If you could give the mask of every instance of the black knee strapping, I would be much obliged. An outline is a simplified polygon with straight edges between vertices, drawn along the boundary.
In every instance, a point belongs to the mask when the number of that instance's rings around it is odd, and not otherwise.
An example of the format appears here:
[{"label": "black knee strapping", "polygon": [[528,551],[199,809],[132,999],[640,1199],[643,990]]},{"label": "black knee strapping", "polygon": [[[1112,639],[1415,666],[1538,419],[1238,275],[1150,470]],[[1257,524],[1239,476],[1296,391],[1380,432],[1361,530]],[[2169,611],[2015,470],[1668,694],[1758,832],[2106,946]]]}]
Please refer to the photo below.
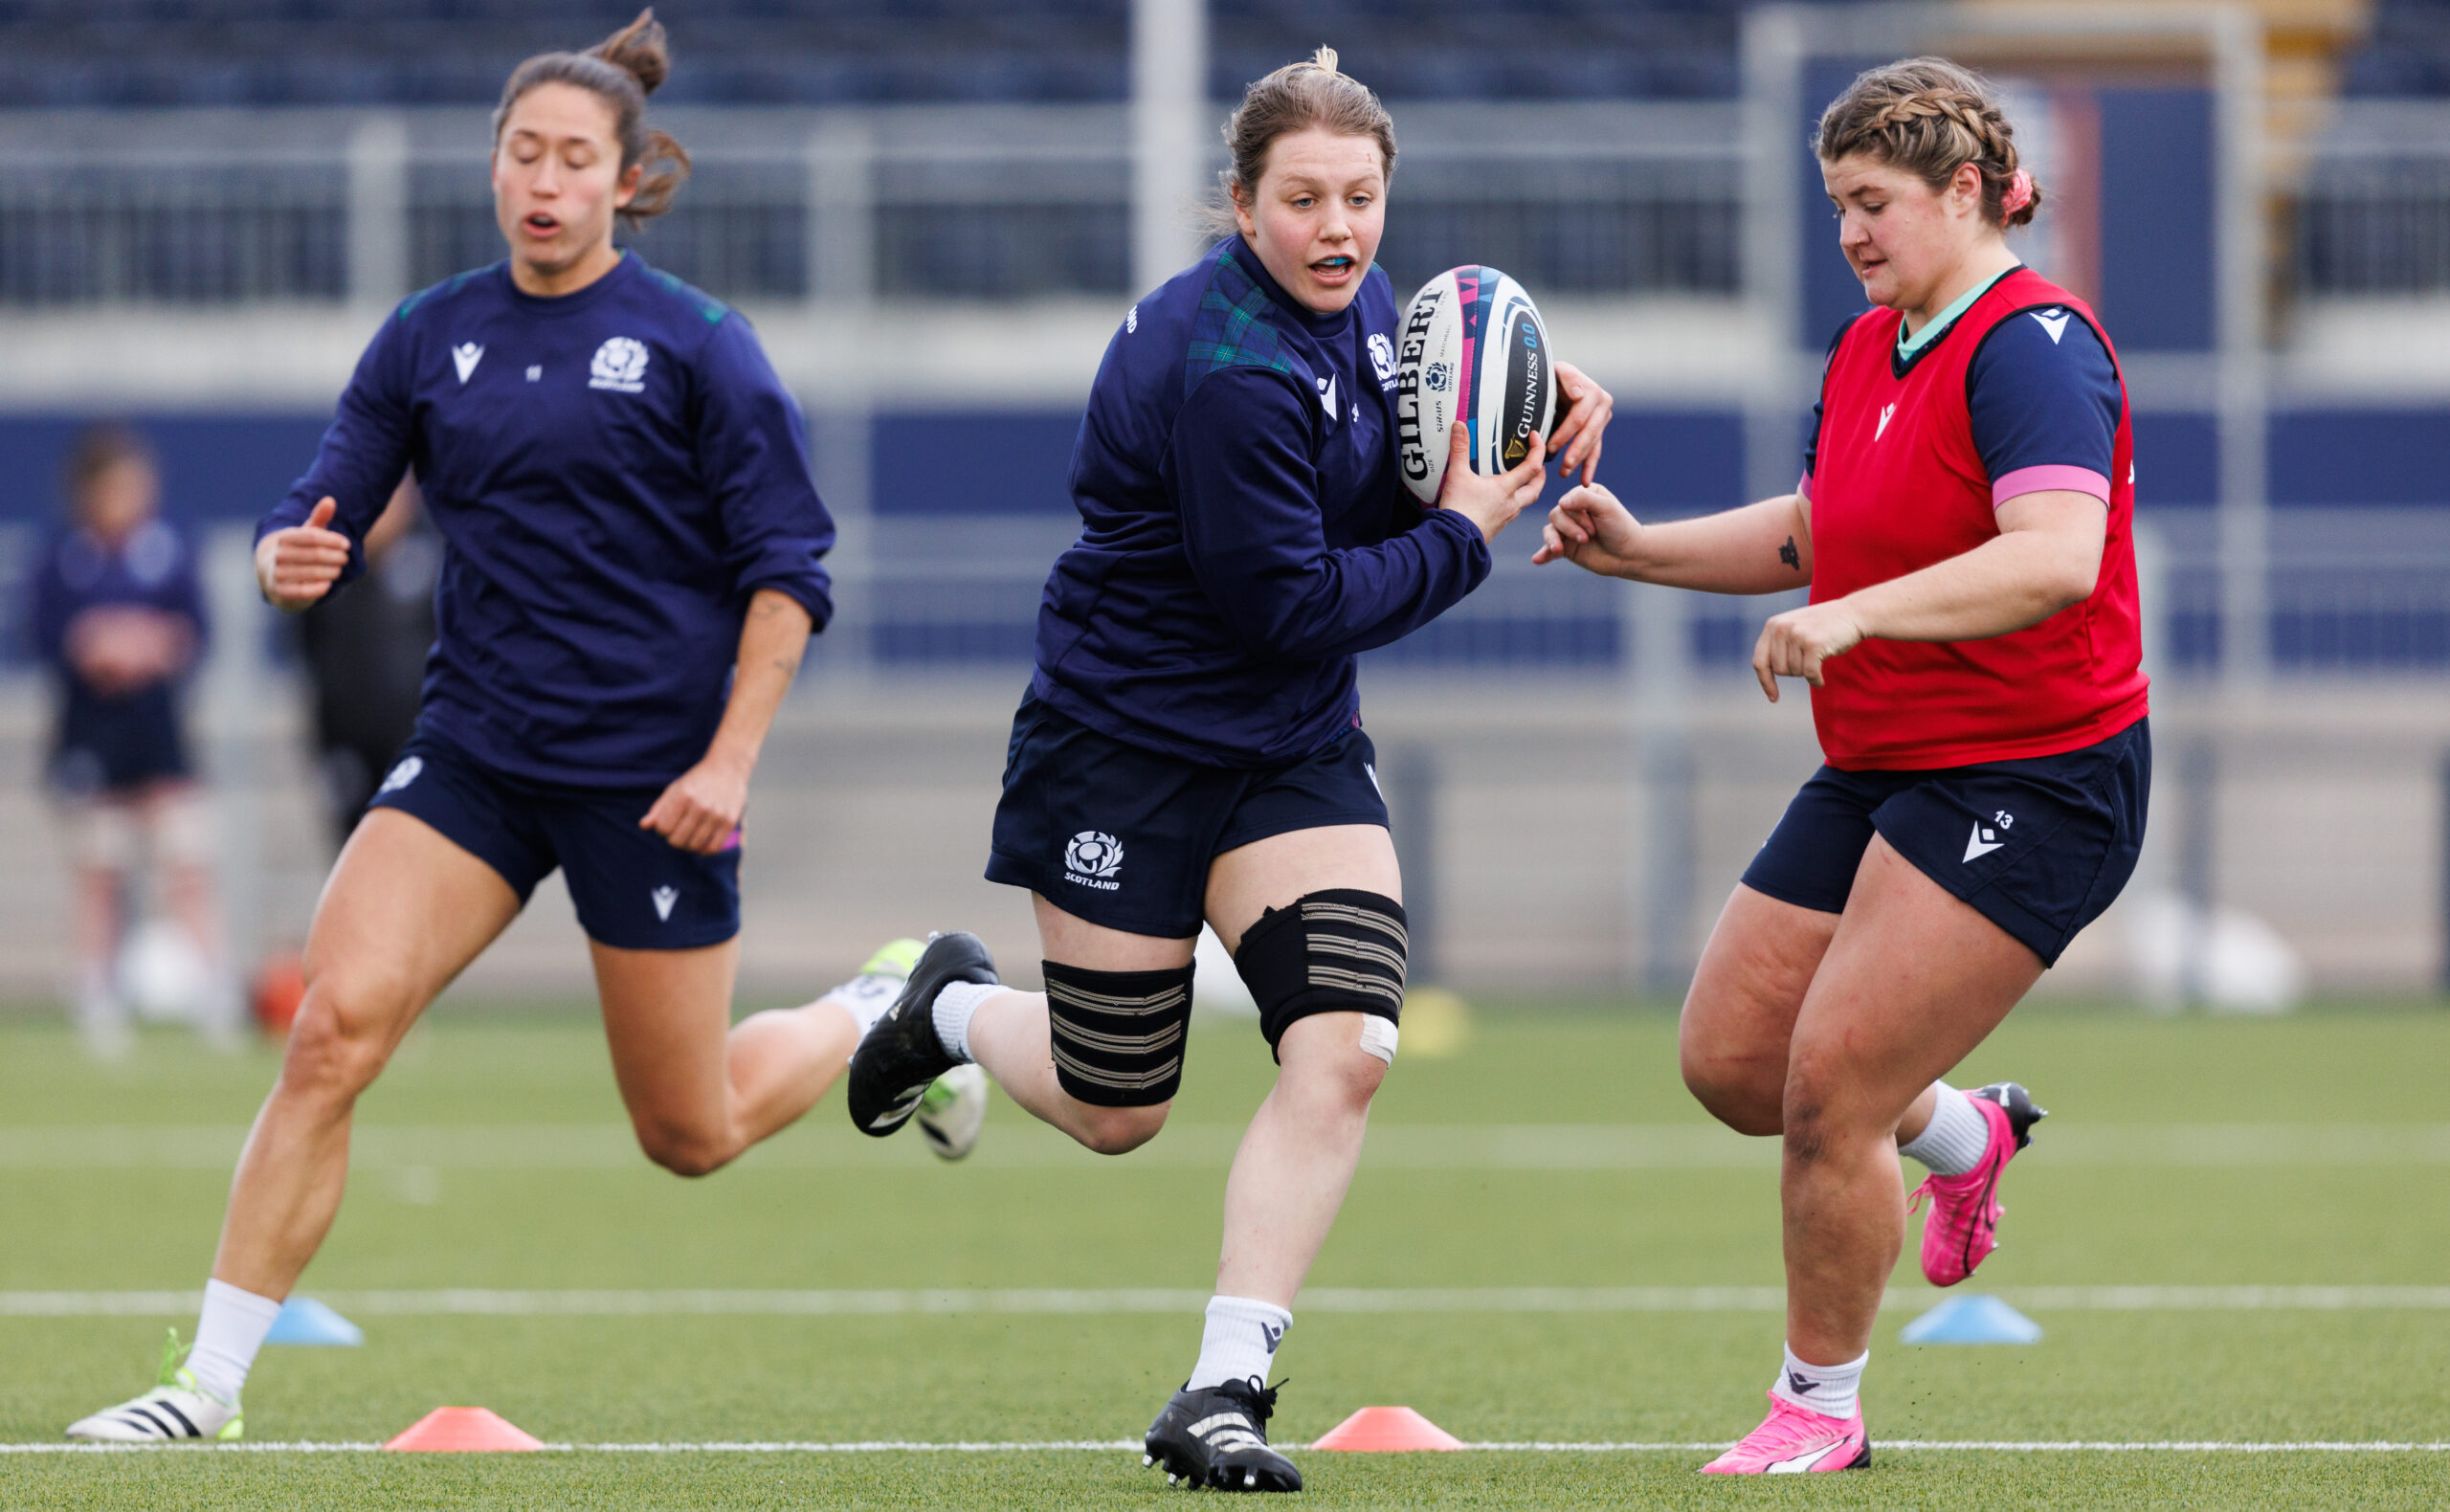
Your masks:
[{"label": "black knee strapping", "polygon": [[1044,961],[1053,1056],[1059,1085],[1071,1097],[1092,1104],[1120,1107],[1152,1106],[1171,1100],[1179,1086],[1192,1000],[1193,967],[1136,972],[1102,972]]},{"label": "black knee strapping", "polygon": [[1260,1012],[1263,1031],[1272,1050],[1291,1024],[1314,1013],[1356,1011],[1398,1023],[1405,983],[1408,942],[1403,906],[1388,897],[1359,890],[1328,890],[1305,895],[1288,908],[1268,911],[1246,932],[1234,959]]}]

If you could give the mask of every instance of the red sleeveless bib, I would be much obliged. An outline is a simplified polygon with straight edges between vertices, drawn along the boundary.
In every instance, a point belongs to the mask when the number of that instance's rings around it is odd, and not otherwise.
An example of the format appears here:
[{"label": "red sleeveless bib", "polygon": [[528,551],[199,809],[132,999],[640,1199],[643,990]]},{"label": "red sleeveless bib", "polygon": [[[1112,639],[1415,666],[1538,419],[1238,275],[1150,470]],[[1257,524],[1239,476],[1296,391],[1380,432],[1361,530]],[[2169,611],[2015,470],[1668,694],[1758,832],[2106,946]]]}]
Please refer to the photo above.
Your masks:
[{"label": "red sleeveless bib", "polygon": [[[2122,371],[2105,545],[2096,587],[2090,597],[2031,627],[1993,638],[1952,642],[1867,641],[1824,664],[1825,686],[1812,691],[1815,720],[1827,763],[1841,769],[1928,769],[2065,752],[2105,740],[2145,715],[2148,707],[2133,547],[2132,436]],[[2068,311],[2096,330],[2116,367],[2116,352],[2090,308],[2027,268],[2004,276],[1899,378],[1893,361],[1902,314],[1877,309],[1853,322],[1833,354],[1824,379],[1820,432],[1810,486],[1815,604],[1962,555],[1997,536],[1993,483],[1971,437],[1968,372],[1987,335],[2003,321]]]}]

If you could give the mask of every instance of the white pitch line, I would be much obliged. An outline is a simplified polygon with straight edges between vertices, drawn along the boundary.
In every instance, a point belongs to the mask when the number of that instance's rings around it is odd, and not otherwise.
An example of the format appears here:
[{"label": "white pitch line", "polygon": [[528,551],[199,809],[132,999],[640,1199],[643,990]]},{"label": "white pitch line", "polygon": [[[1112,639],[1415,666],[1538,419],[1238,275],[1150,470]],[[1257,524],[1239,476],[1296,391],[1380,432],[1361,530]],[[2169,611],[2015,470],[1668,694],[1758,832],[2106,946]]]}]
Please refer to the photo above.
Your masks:
[{"label": "white pitch line", "polygon": [[2302,1453],[2399,1453],[2437,1454],[2450,1452],[2450,1441],[2205,1441],[2184,1440],[2144,1441],[2098,1441],[1887,1440],[1876,1446],[1904,1451],[1958,1451],[2025,1453],[2231,1453],[2253,1454]]},{"label": "white pitch line", "polygon": [[[1874,1438],[1874,1451],[2031,1453],[2403,1453],[2425,1454],[2450,1453],[2450,1441],[2227,1441],[2191,1440],[2125,1441],[2113,1440],[2023,1441],[1996,1440],[1925,1440]],[[1728,1442],[1686,1443],[1634,1441],[1480,1441],[1461,1444],[1463,1450],[1485,1452],[1562,1453],[1715,1453],[1729,1447]]]},{"label": "white pitch line", "polygon": [[[1361,1164],[1373,1170],[1664,1171],[1775,1170],[1778,1142],[1745,1138],[1711,1123],[1476,1124],[1397,1123],[1373,1123]],[[2091,1124],[2055,1121],[2043,1130],[2031,1158],[2038,1167],[2436,1167],[2450,1166],[2450,1123]],[[351,1167],[361,1174],[564,1170],[653,1175],[628,1126],[606,1123],[361,1125],[352,1134]],[[0,1125],[0,1170],[229,1171],[247,1134],[244,1125],[110,1124]],[[844,1170],[916,1168],[933,1164],[912,1143],[862,1140],[845,1127],[808,1125],[788,1132],[747,1153],[742,1168]],[[968,1167],[1085,1169],[1107,1163],[1050,1127],[1016,1121],[995,1124]],[[1126,1163],[1133,1168],[1222,1168],[1230,1163],[1244,1132],[1238,1124],[1185,1123],[1171,1125]]]},{"label": "white pitch line", "polygon": [[[648,1289],[526,1290],[442,1288],[318,1292],[313,1295],[345,1314],[362,1317],[574,1317],[1020,1315],[1106,1316],[1196,1314],[1209,1301],[1208,1291],[1185,1288],[955,1288],[918,1290]],[[1299,1300],[1304,1312],[1346,1314],[1686,1314],[1779,1312],[1786,1306],[1784,1291],[1774,1286],[1659,1287],[1310,1288]],[[2450,1311],[2450,1286],[2326,1285],[2110,1285],[2008,1287],[1999,1294],[2014,1305],[2038,1312]],[[199,1309],[200,1291],[0,1291],[0,1318],[181,1317]],[[1883,1296],[1883,1309],[1920,1311],[1944,1300],[1934,1289],[1892,1288]]]},{"label": "white pitch line", "polygon": [[[1031,1441],[732,1441],[608,1443],[552,1442],[539,1445],[542,1452],[568,1454],[796,1454],[828,1455],[908,1454],[1140,1453],[1138,1440],[1080,1440]],[[2441,1441],[1986,1440],[1875,1440],[1875,1450],[2032,1454],[2450,1454],[2450,1442]],[[385,1452],[382,1443],[368,1441],[267,1441],[195,1445],[129,1445],[54,1442],[0,1444],[0,1456],[176,1453],[250,1454],[361,1454]],[[1534,1441],[1465,1442],[1459,1447],[1465,1452],[1569,1454],[1713,1453],[1728,1447],[1726,1442],[1601,1441]],[[1280,1445],[1292,1452],[1314,1452],[1311,1445]]]}]

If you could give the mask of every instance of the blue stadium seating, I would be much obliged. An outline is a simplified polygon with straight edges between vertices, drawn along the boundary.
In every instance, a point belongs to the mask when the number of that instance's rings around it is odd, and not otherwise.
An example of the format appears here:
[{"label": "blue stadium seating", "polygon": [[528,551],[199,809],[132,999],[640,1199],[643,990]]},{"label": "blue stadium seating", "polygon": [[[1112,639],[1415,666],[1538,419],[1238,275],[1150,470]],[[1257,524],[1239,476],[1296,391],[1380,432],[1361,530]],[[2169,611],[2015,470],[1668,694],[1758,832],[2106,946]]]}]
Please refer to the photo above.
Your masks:
[{"label": "blue stadium seating", "polygon": [[[575,0],[546,9],[526,0],[0,0],[0,107],[484,103],[521,56],[588,41],[629,19],[637,0]],[[670,0],[660,8],[679,62],[666,97],[677,101],[739,104],[1121,100],[1126,89],[1128,0]],[[1229,99],[1244,81],[1325,41],[1339,47],[1349,69],[1392,99],[1726,98],[1735,92],[1739,0],[1213,0],[1212,89]]]},{"label": "blue stadium seating", "polygon": [[[491,100],[509,68],[527,54],[582,43],[628,20],[637,0],[572,0],[547,9],[526,0],[0,0],[0,107],[471,103]],[[1244,81],[1324,42],[1337,46],[1349,69],[1391,99],[1731,98],[1737,87],[1737,30],[1749,0],[1213,0],[1212,92],[1230,99]],[[1121,100],[1126,89],[1128,0],[668,0],[660,9],[681,63],[668,90],[675,101],[749,104]],[[2347,92],[2363,96],[2450,96],[2450,0],[2379,0],[2372,37],[2348,65]]]},{"label": "blue stadium seating", "polygon": [[2375,11],[2373,30],[2364,48],[2350,58],[2344,81],[2346,94],[2368,97],[2450,97],[2450,0],[2382,0]]}]

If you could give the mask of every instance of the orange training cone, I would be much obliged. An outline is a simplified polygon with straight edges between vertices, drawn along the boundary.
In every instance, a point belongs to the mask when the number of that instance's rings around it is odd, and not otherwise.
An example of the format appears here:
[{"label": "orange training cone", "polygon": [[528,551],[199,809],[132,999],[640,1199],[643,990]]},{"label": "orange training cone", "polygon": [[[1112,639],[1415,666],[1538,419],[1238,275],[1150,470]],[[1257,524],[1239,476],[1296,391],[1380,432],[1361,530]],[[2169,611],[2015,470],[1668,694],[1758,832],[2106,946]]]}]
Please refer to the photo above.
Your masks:
[{"label": "orange training cone", "polygon": [[1408,1406],[1364,1407],[1308,1447],[1315,1450],[1369,1452],[1447,1451],[1462,1449],[1462,1443]]},{"label": "orange training cone", "polygon": [[543,1448],[541,1441],[488,1410],[480,1407],[444,1407],[435,1409],[385,1445],[385,1450],[415,1452],[533,1451]]}]

